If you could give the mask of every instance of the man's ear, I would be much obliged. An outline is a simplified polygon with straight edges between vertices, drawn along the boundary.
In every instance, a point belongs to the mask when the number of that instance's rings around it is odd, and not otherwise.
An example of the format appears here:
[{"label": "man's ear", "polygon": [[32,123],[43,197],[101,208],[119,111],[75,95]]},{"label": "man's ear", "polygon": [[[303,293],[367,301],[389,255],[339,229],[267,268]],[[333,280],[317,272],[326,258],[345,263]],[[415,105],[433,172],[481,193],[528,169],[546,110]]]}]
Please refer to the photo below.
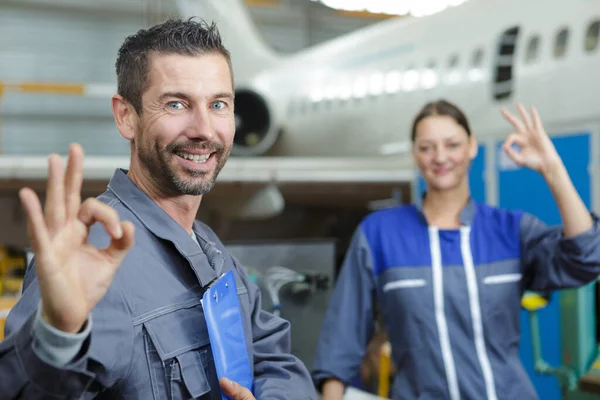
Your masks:
[{"label": "man's ear", "polygon": [[115,94],[112,98],[112,110],[117,128],[122,136],[123,137],[128,140],[133,140],[137,131],[139,120],[138,115],[131,104],[128,103],[122,96]]}]

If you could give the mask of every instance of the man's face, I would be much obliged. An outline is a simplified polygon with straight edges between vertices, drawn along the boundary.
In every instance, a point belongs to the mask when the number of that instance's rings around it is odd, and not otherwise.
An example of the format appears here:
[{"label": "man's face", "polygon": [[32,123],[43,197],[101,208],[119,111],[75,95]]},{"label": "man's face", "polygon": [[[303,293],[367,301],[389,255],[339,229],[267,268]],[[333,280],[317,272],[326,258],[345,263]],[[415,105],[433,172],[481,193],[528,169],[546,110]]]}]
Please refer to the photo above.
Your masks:
[{"label": "man's face", "polygon": [[215,53],[195,56],[155,53],[149,57],[148,87],[142,97],[143,110],[133,142],[135,153],[141,165],[149,174],[148,179],[154,183],[157,189],[166,194],[202,195],[211,190],[219,172],[224,165],[230,153],[235,132],[233,86],[229,64],[222,55]]}]

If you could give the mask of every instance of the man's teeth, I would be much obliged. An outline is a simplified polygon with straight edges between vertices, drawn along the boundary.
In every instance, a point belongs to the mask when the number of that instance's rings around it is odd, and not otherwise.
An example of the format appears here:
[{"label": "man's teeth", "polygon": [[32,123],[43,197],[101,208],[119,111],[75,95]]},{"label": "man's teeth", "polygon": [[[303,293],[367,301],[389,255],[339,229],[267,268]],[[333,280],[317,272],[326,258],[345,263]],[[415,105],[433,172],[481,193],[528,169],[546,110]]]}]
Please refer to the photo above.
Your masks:
[{"label": "man's teeth", "polygon": [[180,153],[178,155],[183,158],[190,160],[197,163],[203,163],[207,161],[211,154],[196,155],[192,154]]}]

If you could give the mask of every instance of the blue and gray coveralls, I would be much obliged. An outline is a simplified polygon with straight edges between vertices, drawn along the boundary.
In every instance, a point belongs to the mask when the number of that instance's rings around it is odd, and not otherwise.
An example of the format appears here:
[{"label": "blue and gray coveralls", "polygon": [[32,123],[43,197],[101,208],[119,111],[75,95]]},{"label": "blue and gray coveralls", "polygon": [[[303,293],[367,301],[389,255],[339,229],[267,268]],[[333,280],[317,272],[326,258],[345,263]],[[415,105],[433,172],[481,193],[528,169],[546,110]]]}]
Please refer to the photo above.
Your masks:
[{"label": "blue and gray coveralls", "polygon": [[376,300],[392,347],[392,358],[397,370],[392,389],[392,399],[497,399],[524,400],[537,399],[536,393],[519,359],[519,327],[520,301],[525,290],[544,291],[582,286],[600,275],[600,236],[597,216],[593,215],[593,228],[575,237],[564,238],[561,227],[548,227],[532,215],[523,212],[503,210],[471,201],[460,213],[461,229],[444,230],[428,225],[421,209],[413,205],[405,205],[372,213],[363,220],[356,231],[344,262],[325,317],[312,374],[318,388],[326,378],[334,377],[348,385],[356,375],[374,331],[374,312]]}]

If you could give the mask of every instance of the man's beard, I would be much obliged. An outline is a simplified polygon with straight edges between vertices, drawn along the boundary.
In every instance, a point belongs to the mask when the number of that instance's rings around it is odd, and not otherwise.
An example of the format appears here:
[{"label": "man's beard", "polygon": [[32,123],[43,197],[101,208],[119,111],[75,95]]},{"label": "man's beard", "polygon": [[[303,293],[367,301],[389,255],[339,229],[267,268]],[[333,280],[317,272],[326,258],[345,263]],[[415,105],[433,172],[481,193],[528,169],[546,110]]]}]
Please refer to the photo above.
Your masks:
[{"label": "man's beard", "polygon": [[[149,171],[151,180],[157,185],[157,189],[163,192],[187,195],[204,195],[212,189],[219,173],[225,164],[232,148],[226,148],[221,143],[202,141],[188,141],[184,143],[169,143],[163,151],[160,147],[160,143],[156,143],[154,147],[142,145],[137,145],[137,154],[141,164]],[[214,152],[210,157],[215,157],[217,164],[214,171],[201,171],[189,169],[182,173],[177,171],[169,162],[175,157],[180,157],[176,154],[187,150],[201,150]]]}]

